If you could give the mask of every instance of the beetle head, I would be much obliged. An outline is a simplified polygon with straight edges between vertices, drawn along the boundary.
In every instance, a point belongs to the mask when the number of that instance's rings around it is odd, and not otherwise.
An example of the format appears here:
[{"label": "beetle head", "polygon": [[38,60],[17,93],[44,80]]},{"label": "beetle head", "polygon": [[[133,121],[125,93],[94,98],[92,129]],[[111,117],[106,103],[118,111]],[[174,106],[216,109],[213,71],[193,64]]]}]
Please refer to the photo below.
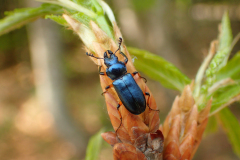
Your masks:
[{"label": "beetle head", "polygon": [[[111,50],[107,50],[105,53],[104,51],[104,62],[107,67],[109,67],[114,64],[118,62],[118,57],[114,54],[113,53]],[[109,54],[109,55],[108,57],[107,51]]]}]

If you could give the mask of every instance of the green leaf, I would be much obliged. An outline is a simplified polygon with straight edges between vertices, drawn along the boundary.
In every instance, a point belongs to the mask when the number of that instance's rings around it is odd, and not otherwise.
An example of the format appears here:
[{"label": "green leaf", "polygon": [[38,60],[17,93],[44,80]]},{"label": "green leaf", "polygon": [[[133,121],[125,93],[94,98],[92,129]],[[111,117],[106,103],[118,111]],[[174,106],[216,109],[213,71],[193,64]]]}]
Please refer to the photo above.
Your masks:
[{"label": "green leaf", "polygon": [[113,29],[112,28],[107,21],[103,13],[102,15],[98,15],[96,18],[96,20],[99,26],[110,38],[114,39],[113,33]]},{"label": "green leaf", "polygon": [[203,91],[206,92],[210,85],[211,86],[215,81],[216,83],[216,73],[227,64],[227,61],[229,57],[231,49],[232,37],[232,33],[231,29],[230,20],[226,11],[222,19],[220,36],[219,37],[219,46],[216,54],[210,63],[208,68],[206,71],[206,84],[203,88]]},{"label": "green leaf", "polygon": [[240,125],[238,120],[227,107],[220,112],[219,111],[218,116],[223,128],[227,134],[229,140],[233,148],[233,150],[238,157],[240,158]]},{"label": "green leaf", "polygon": [[149,52],[148,51],[136,49],[137,48],[128,47],[128,52],[129,50],[130,54],[137,57],[134,62],[135,67],[142,72],[151,78],[155,80],[160,82],[164,87],[182,91],[185,85],[189,84],[191,81],[188,77],[179,71],[174,65],[160,57]]},{"label": "green leaf", "polygon": [[88,8],[89,7],[93,4],[92,3],[90,0],[71,0],[77,4],[81,5]]},{"label": "green leaf", "polygon": [[[231,25],[230,20],[228,14],[228,12],[225,12],[222,19],[221,26],[221,33],[219,39],[219,46],[218,50],[223,50],[227,48],[230,49],[231,44],[233,39],[231,28]],[[227,61],[228,57],[223,56],[225,57],[225,61]]]},{"label": "green leaf", "polygon": [[91,0],[92,4],[92,7],[95,12],[102,15],[104,14],[103,9],[99,3],[99,1],[97,0]]},{"label": "green leaf", "polygon": [[98,156],[101,148],[103,139],[102,140],[101,133],[105,132],[104,131],[104,129],[101,129],[100,131],[90,138],[87,148],[87,150],[85,160],[98,160]]},{"label": "green leaf", "polygon": [[55,15],[51,14],[53,15],[47,15],[46,14],[45,19],[50,19],[56,22],[61,25],[66,26],[68,26],[68,24],[64,18],[61,17],[63,16]]},{"label": "green leaf", "polygon": [[206,129],[205,130],[205,134],[208,134],[217,132],[218,128],[218,126],[216,118],[214,116],[210,116],[212,117],[209,117]]},{"label": "green leaf", "polygon": [[234,78],[239,76],[240,77],[240,51],[227,63],[227,65],[218,72],[217,76],[217,80],[225,79],[227,78],[231,78],[236,79]]},{"label": "green leaf", "polygon": [[86,25],[87,26],[89,26],[91,20],[93,20],[93,19],[83,13],[79,12],[80,13],[73,14],[72,17],[82,23]]},{"label": "green leaf", "polygon": [[37,19],[49,14],[58,14],[63,13],[62,7],[60,7],[56,5],[46,4],[42,4],[40,7],[36,8],[27,8],[14,10],[13,12],[7,12],[7,14],[8,16],[0,20],[0,35],[5,34],[11,31],[21,27],[26,24]]},{"label": "green leaf", "polygon": [[55,4],[61,6],[66,9],[69,9],[74,11],[81,12],[89,16],[90,17],[94,17],[92,18],[96,17],[96,14],[91,10],[82,5],[80,5],[70,0],[60,0],[62,1],[58,0],[36,0],[38,1],[46,3]]},{"label": "green leaf", "polygon": [[[89,26],[90,21],[92,20],[96,22],[99,26],[107,35],[113,39],[114,39],[112,25],[111,27],[111,23],[108,22],[105,16],[104,10],[103,9],[101,5],[100,5],[98,0],[91,0],[88,5],[91,5],[91,9],[94,13],[95,14],[96,12],[96,16],[92,17],[85,15],[87,14],[81,13],[73,14],[72,17],[77,20],[86,25],[87,26]],[[81,3],[80,1],[79,3]]]},{"label": "green leaf", "polygon": [[213,94],[208,97],[212,97],[211,96],[213,97],[212,108],[211,106],[211,111],[210,111],[211,113],[216,111],[220,109],[218,108],[221,107],[223,105],[228,103],[231,99],[240,94],[240,85],[238,84],[234,84],[236,85],[232,85],[224,87],[219,89]]}]

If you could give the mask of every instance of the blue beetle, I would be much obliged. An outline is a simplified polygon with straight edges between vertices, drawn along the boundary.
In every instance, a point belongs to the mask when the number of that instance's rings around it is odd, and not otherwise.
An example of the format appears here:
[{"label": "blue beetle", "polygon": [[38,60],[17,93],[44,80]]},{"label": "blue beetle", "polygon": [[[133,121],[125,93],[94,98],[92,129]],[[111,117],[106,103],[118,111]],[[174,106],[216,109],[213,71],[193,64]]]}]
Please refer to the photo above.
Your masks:
[{"label": "blue beetle", "polygon": [[[140,76],[140,75],[137,71],[132,73],[133,74],[127,73],[126,63],[127,65],[128,60],[127,56],[122,52],[120,50],[120,54],[124,56],[125,58],[124,62],[118,60],[118,58],[115,54],[120,49],[122,41],[122,39],[120,36],[119,41],[119,45],[118,49],[114,53],[110,50],[107,50],[104,54],[104,58],[96,57],[94,55],[87,52],[86,55],[99,59],[104,59],[104,63],[107,67],[106,72],[101,72],[101,68],[102,66],[99,67],[99,74],[102,75],[108,76],[109,78],[113,80],[113,83],[105,88],[105,90],[102,94],[106,93],[109,88],[114,87],[121,101],[119,103],[117,107],[118,111],[121,105],[123,104],[128,111],[135,115],[138,115],[144,112],[146,108],[146,102],[144,94],[150,97],[150,94],[147,92],[143,93],[142,91],[134,79],[133,76],[137,74],[142,78],[146,80],[145,78]],[[122,119],[120,112],[119,111],[120,116],[121,121]],[[154,110],[150,108],[149,106],[150,110]],[[122,125],[120,124],[119,128]]]}]

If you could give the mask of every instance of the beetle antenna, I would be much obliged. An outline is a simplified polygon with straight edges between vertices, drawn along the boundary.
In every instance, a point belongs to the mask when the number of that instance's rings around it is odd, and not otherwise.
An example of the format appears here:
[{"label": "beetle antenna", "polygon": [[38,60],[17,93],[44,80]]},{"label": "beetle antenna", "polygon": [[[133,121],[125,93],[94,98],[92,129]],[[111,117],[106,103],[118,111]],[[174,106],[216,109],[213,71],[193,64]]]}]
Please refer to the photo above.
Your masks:
[{"label": "beetle antenna", "polygon": [[105,58],[96,57],[92,54],[87,52],[86,51],[86,55],[97,59],[103,59]]},{"label": "beetle antenna", "polygon": [[114,54],[119,50],[120,50],[121,45],[122,43],[122,39],[123,38],[119,37],[119,44],[118,42],[119,46],[117,50],[116,50]]}]

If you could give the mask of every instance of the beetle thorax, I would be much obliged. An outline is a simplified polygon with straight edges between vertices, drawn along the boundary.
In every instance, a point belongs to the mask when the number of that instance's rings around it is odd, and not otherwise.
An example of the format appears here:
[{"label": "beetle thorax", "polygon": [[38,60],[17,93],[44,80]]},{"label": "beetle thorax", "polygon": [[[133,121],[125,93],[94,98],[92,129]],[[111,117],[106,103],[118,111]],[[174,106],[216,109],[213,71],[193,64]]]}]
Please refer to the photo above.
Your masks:
[{"label": "beetle thorax", "polygon": [[109,77],[113,80],[120,78],[127,73],[127,71],[126,67],[124,63],[120,61],[118,61],[118,62],[108,67],[106,71],[108,77]]}]

